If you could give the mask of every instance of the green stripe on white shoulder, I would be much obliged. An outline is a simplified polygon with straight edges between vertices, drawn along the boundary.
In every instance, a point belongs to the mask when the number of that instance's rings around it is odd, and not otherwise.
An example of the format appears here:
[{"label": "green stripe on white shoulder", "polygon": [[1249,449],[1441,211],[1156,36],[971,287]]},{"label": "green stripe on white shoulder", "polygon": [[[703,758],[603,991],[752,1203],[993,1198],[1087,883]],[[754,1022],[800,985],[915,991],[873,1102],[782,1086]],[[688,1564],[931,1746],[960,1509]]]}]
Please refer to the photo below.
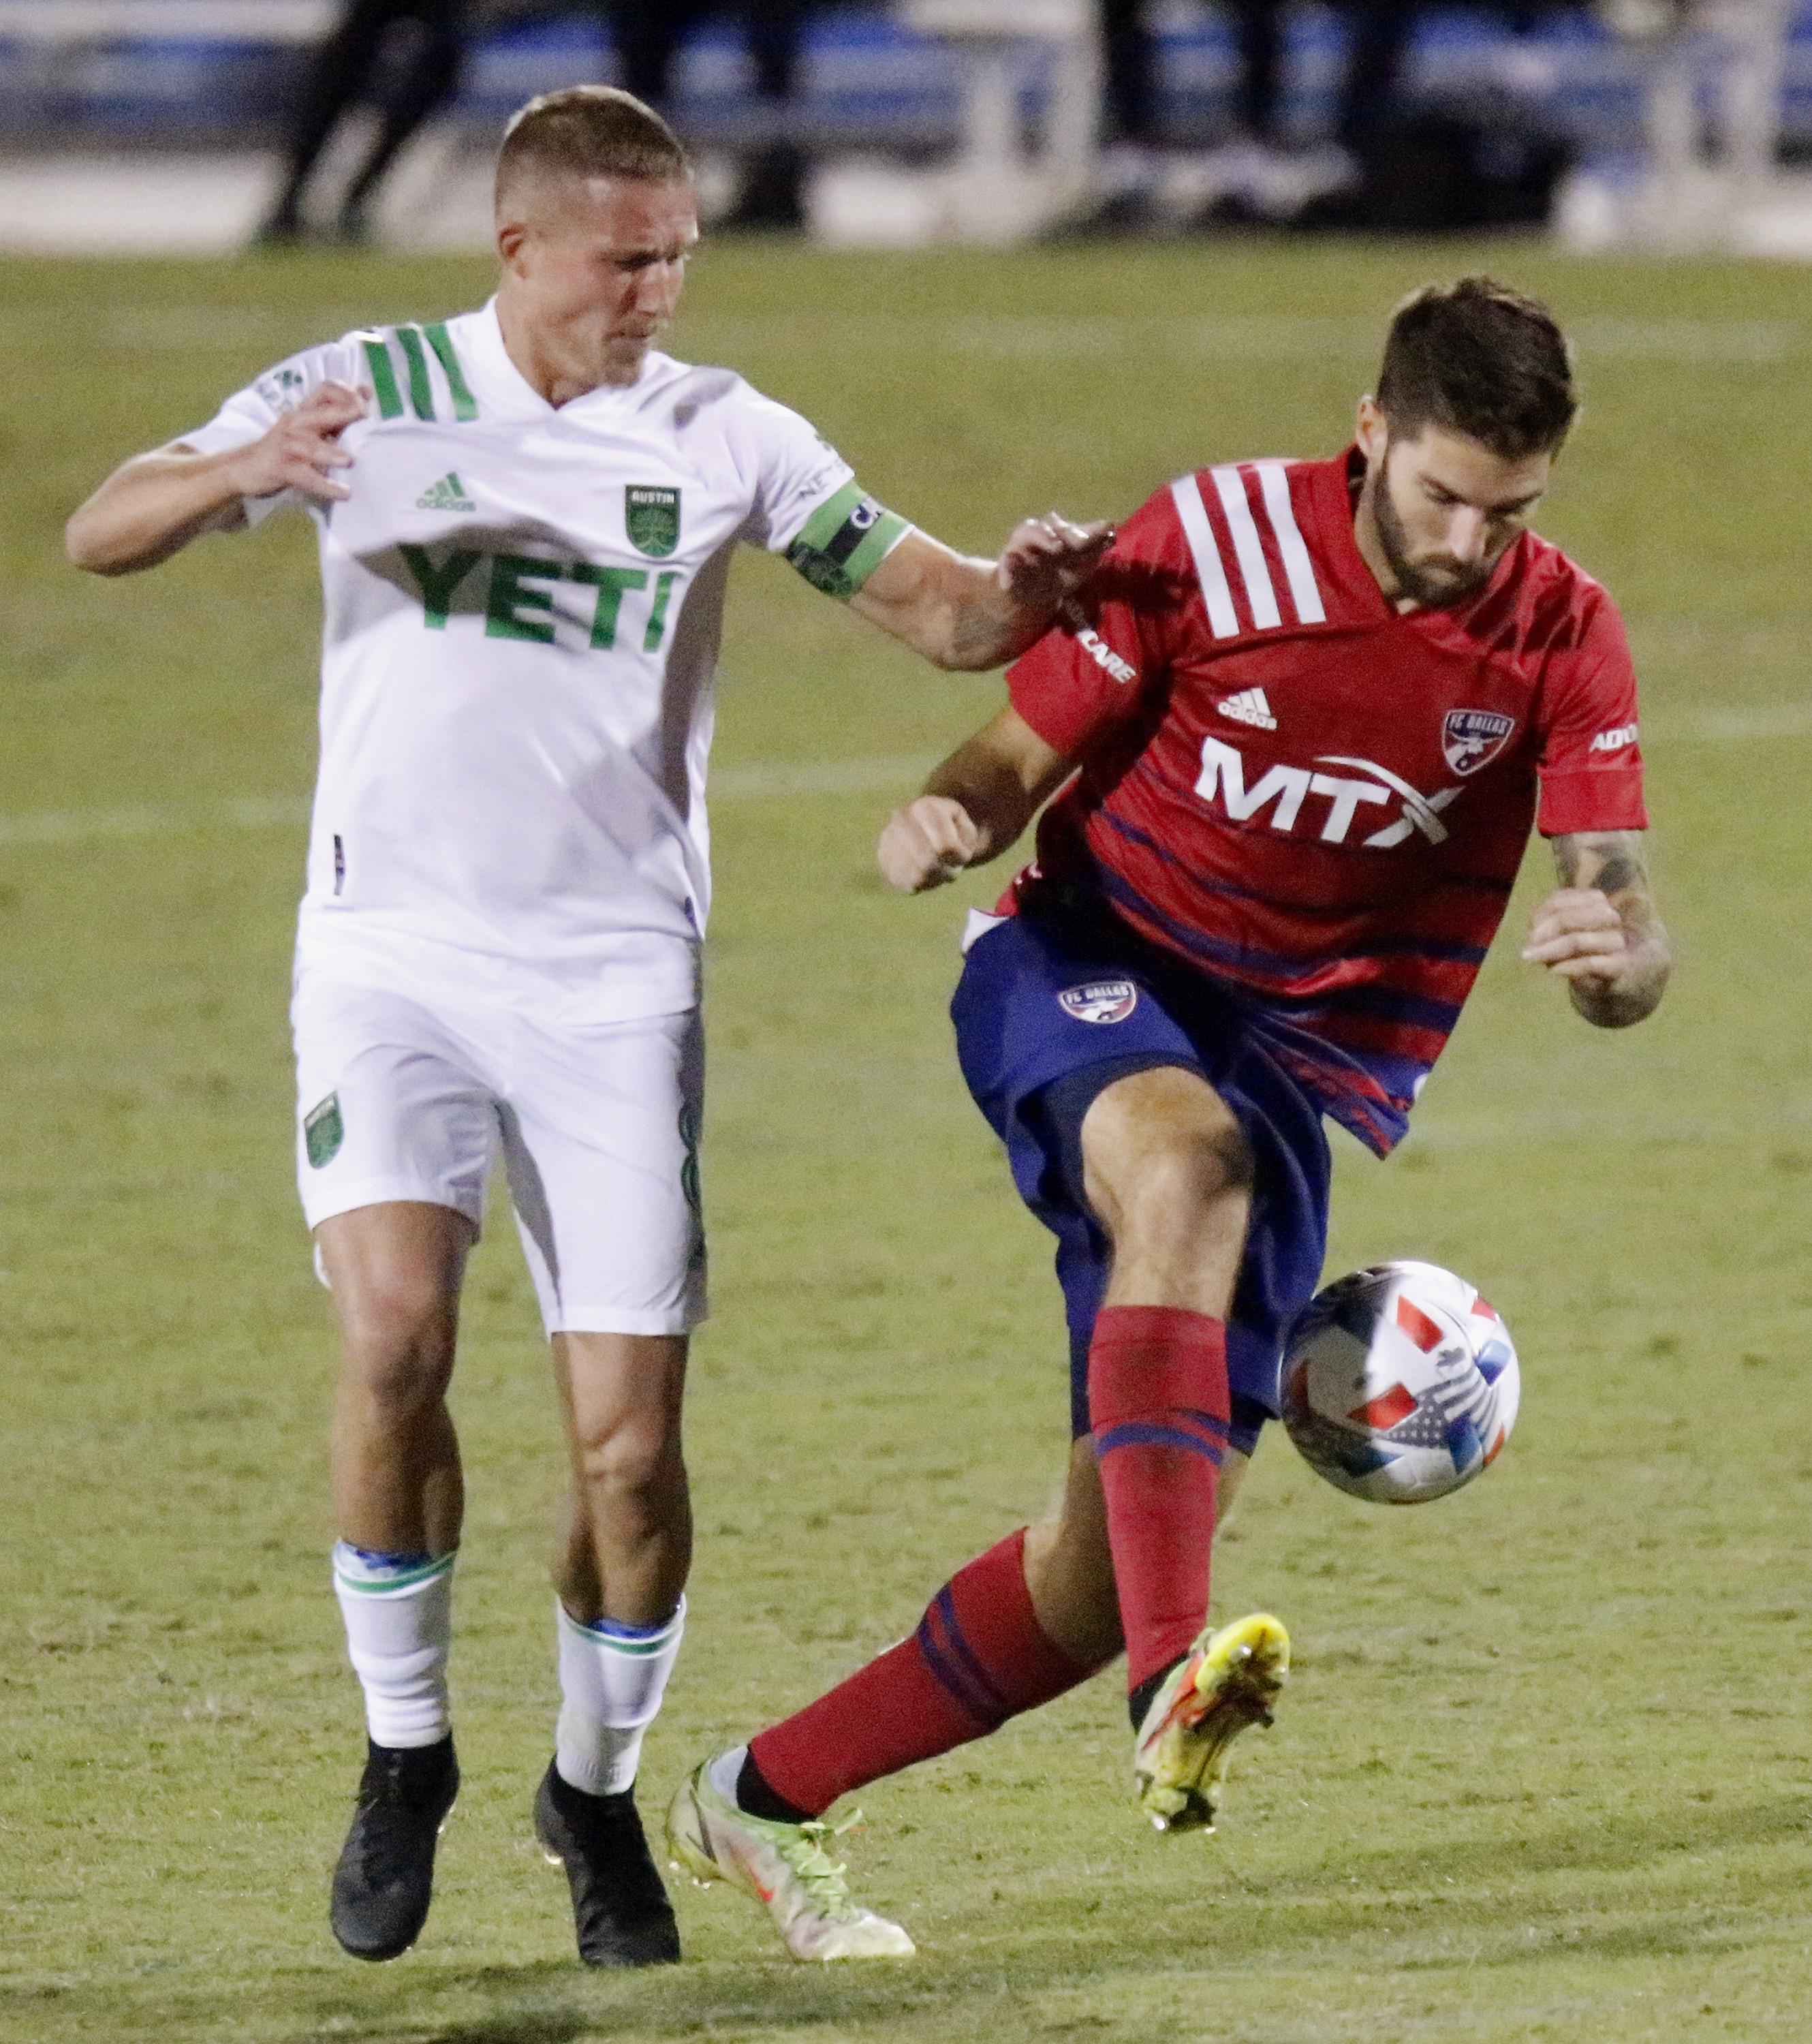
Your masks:
[{"label": "green stripe on white shoulder", "polygon": [[[446,323],[438,322],[425,327],[412,323],[382,331],[373,330],[357,336],[368,364],[380,418],[386,421],[402,418],[407,411],[420,421],[435,421],[444,402],[454,421],[467,422],[479,417],[479,409]],[[437,367],[446,388],[443,402],[437,391],[433,370]]]},{"label": "green stripe on white shoulder", "polygon": [[478,417],[478,405],[466,378],[446,322],[430,324],[425,329],[426,339],[439,361],[447,384],[455,421],[468,421]]},{"label": "green stripe on white shoulder", "polygon": [[403,404],[387,337],[378,332],[370,332],[358,336],[370,372],[374,392],[382,420],[390,420],[402,416]]},{"label": "green stripe on white shoulder", "polygon": [[417,420],[432,421],[436,416],[434,395],[421,330],[416,325],[405,325],[395,329],[396,337],[401,348],[407,367],[410,403]]}]

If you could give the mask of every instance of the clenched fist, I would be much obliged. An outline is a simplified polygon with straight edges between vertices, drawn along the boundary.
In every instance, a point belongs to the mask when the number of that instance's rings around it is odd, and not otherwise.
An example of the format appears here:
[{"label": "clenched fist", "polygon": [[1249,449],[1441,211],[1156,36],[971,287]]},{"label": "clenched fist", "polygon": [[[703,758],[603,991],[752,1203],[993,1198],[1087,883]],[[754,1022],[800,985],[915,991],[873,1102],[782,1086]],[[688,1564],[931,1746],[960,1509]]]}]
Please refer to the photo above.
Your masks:
[{"label": "clenched fist", "polygon": [[916,893],[948,883],[984,850],[983,833],[960,802],[945,796],[921,795],[895,811],[882,830],[877,847],[877,864],[889,884],[903,893]]},{"label": "clenched fist", "polygon": [[1594,979],[1609,987],[1622,978],[1631,962],[1632,953],[1622,916],[1604,893],[1594,887],[1561,888],[1549,894],[1536,909],[1522,957],[1572,982]]}]

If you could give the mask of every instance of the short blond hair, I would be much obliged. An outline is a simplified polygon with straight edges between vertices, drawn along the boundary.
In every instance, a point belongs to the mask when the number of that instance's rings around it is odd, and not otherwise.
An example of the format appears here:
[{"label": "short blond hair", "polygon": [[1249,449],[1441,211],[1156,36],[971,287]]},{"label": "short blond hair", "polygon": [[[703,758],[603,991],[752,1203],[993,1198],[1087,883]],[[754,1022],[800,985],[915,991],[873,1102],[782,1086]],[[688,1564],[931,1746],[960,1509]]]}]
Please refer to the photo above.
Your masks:
[{"label": "short blond hair", "polygon": [[624,90],[601,85],[580,85],[539,95],[516,111],[506,127],[497,159],[495,193],[500,205],[507,192],[530,172],[585,178],[612,177],[666,183],[689,179],[693,170],[687,153],[669,125],[656,111]]}]

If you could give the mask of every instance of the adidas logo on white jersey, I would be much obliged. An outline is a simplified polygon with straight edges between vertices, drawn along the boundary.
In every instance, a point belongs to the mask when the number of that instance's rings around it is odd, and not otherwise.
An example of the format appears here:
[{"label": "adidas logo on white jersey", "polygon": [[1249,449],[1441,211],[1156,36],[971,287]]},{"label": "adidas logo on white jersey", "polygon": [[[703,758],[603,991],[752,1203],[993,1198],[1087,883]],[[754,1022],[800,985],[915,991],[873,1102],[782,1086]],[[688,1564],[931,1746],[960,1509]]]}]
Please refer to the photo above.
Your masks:
[{"label": "adidas logo on white jersey", "polygon": [[1222,716],[1265,730],[1276,730],[1277,720],[1271,712],[1263,688],[1254,687],[1222,699],[1215,706]]},{"label": "adidas logo on white jersey", "polygon": [[466,488],[455,472],[451,471],[432,485],[417,501],[417,508],[449,512],[474,512],[478,507],[466,493]]}]

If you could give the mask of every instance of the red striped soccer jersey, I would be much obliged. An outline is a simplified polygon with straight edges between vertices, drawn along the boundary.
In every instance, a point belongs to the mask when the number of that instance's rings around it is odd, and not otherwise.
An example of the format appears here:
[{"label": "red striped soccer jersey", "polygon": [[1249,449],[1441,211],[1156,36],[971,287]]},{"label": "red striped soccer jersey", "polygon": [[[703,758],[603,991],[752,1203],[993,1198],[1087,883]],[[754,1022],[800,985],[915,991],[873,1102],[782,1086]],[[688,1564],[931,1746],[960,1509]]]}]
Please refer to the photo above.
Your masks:
[{"label": "red striped soccer jersey", "polygon": [[1329,460],[1226,464],[1180,479],[1142,507],[1064,620],[1010,670],[1011,701],[1037,733],[1082,768],[1042,820],[1036,856],[1001,905],[1099,895],[1134,930],[1263,1008],[1314,1066],[1330,1110],[1380,1151],[1402,1133],[1402,1114],[1449,1035],[1503,915],[1533,822],[1547,836],[1645,827],[1633,672],[1620,620],[1607,593],[1550,544],[1526,532],[1509,548],[1485,589],[1457,609],[1396,613],[1359,555],[1352,524],[1357,453]]}]

